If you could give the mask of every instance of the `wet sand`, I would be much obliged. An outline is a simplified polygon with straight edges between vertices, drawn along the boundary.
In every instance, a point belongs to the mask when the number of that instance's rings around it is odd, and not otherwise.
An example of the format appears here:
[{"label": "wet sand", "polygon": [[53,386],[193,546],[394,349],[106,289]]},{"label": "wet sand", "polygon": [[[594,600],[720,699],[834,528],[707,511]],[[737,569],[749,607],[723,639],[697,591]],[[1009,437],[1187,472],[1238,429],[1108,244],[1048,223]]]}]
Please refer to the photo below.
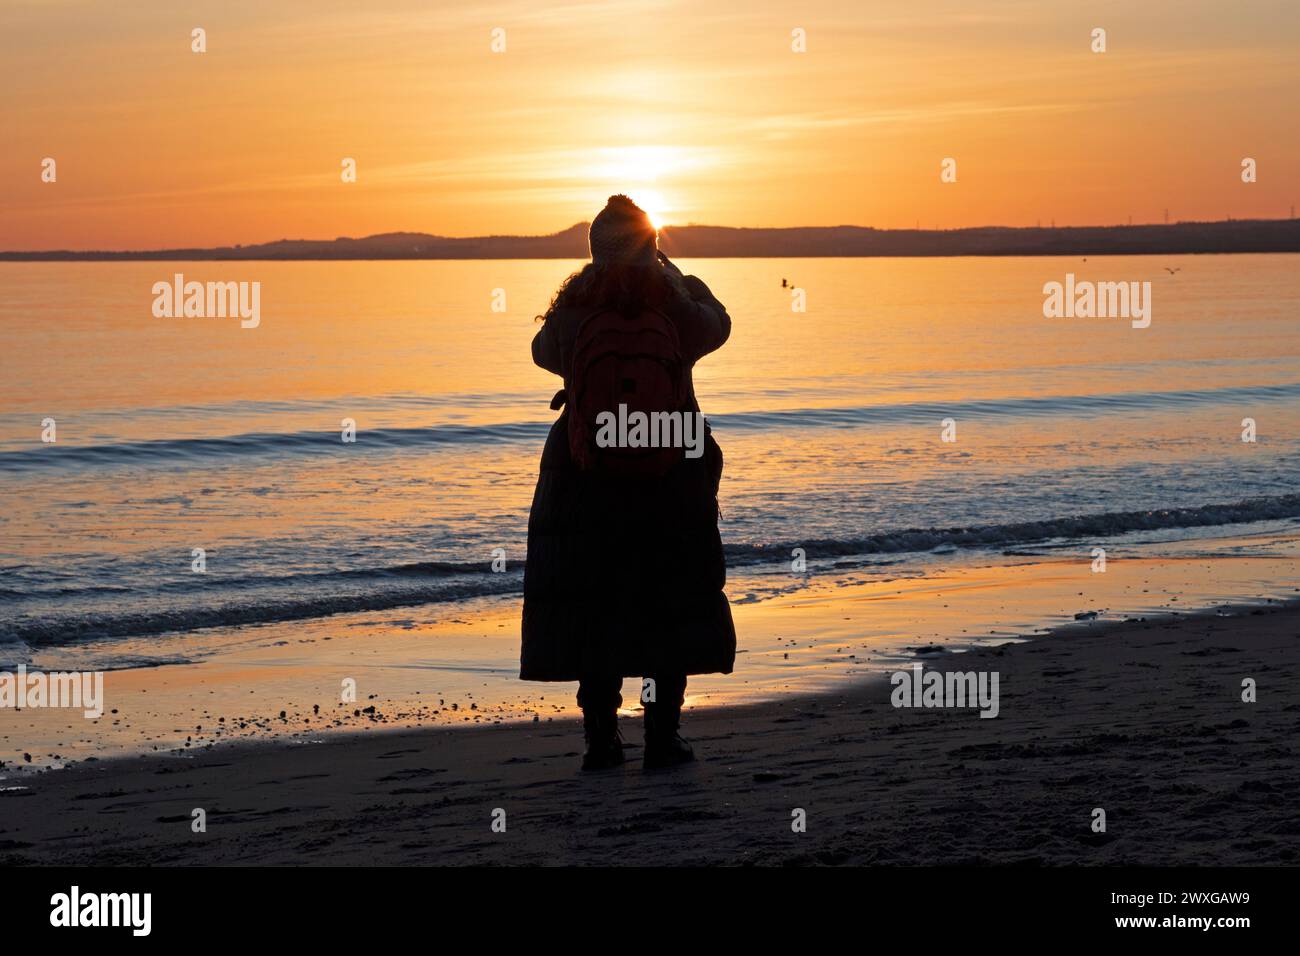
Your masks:
[{"label": "wet sand", "polygon": [[[107,671],[104,684],[105,714],[93,721],[68,708],[0,709],[0,763],[27,771],[140,753],[182,753],[235,742],[280,738],[303,741],[355,732],[475,726],[576,716],[575,685],[518,681],[519,598],[504,597],[462,605],[438,604],[269,625],[72,644],[41,649],[26,667],[47,672],[136,665]],[[687,706],[742,706],[804,695],[836,692],[913,660],[917,649],[939,645],[952,651],[1022,640],[1074,621],[1079,613],[1097,613],[1097,624],[1206,607],[1300,596],[1293,583],[1300,537],[1289,531],[1264,535],[1239,533],[1142,549],[1144,553],[1114,547],[1106,573],[1093,573],[1087,548],[1033,555],[952,555],[924,571],[896,563],[828,569],[808,578],[787,573],[734,573],[728,587],[741,644],[734,674],[692,678]]]},{"label": "wet sand", "polygon": [[[1300,791],[1300,608],[1277,605],[1149,620],[1069,627],[1037,640],[926,658],[926,669],[995,670],[1000,674],[1000,715],[982,720],[975,709],[895,709],[885,678],[858,682],[841,692],[690,711],[685,728],[701,759],[674,771],[642,772],[639,720],[623,721],[630,759],[622,769],[592,775],[578,772],[581,730],[573,720],[343,734],[289,742],[235,743],[183,754],[93,761],[52,773],[7,773],[0,783],[0,864],[636,864],[1118,864],[1273,865],[1297,862],[1300,835],[1293,794]],[[1258,702],[1242,702],[1242,678],[1258,682]],[[191,832],[192,810],[206,811],[207,833]],[[792,832],[792,812],[806,810],[807,832]],[[1094,807],[1106,810],[1106,833],[1093,832]],[[505,833],[491,829],[497,809],[505,810]]]}]

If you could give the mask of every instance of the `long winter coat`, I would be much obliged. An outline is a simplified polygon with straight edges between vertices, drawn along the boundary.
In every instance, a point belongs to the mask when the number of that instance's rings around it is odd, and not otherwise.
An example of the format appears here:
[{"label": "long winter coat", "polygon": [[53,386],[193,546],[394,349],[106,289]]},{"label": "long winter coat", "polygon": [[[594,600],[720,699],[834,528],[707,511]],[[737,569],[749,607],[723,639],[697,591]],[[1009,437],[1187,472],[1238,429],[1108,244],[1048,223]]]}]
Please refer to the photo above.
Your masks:
[{"label": "long winter coat", "polygon": [[[735,632],[724,588],[726,569],[718,526],[717,490],[722,466],[721,450],[709,434],[702,458],[684,459],[660,480],[614,478],[575,469],[568,448],[567,407],[549,431],[530,514],[525,575],[520,678],[528,680],[570,681],[589,676],[645,676],[731,672],[735,653]],[[683,282],[691,297],[663,309],[676,324],[686,365],[719,348],[730,336],[730,316],[699,279],[688,275]],[[564,377],[579,326],[591,310],[560,308],[548,318],[532,343],[535,364]],[[699,410],[688,371],[691,407]]]}]

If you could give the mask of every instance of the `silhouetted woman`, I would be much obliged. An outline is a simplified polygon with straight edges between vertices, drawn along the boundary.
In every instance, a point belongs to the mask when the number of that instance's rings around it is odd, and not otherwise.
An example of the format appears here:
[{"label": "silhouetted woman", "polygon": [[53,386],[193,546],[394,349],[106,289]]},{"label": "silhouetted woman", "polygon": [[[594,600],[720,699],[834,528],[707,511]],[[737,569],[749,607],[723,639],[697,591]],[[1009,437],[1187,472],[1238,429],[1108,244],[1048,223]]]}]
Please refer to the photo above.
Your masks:
[{"label": "silhouetted woman", "polygon": [[623,763],[623,747],[617,723],[623,677],[645,677],[641,695],[645,708],[645,768],[668,766],[693,759],[692,749],[678,733],[687,675],[732,671],[736,636],[725,594],[725,564],[718,527],[717,491],[722,468],[722,453],[699,417],[699,447],[682,447],[676,431],[672,447],[646,448],[644,440],[597,432],[602,410],[613,416],[619,406],[699,416],[690,371],[696,360],[722,346],[730,334],[730,317],[700,279],[683,275],[657,248],[657,234],[647,215],[626,196],[613,196],[590,226],[591,262],[564,282],[554,299],[531,346],[535,364],[564,378],[564,388],[551,405],[568,404],[549,432],[530,514],[522,626],[521,679],[543,681],[579,681],[578,702],[583,711],[586,746],[583,769],[602,769]]}]

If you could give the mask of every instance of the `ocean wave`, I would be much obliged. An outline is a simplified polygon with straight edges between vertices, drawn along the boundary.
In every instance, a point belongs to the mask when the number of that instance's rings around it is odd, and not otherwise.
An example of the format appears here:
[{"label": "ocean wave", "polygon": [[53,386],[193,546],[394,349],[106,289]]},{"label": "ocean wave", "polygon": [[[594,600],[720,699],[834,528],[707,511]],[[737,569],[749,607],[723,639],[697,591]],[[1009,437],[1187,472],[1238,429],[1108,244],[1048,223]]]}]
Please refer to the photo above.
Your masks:
[{"label": "ocean wave", "polygon": [[427,586],[324,594],[317,588],[309,589],[318,592],[287,600],[264,596],[250,600],[228,601],[200,606],[166,607],[141,611],[93,610],[35,616],[23,615],[0,624],[0,642],[18,642],[34,647],[63,645],[88,640],[148,636],[179,632],[268,624],[432,604],[453,602],[522,591],[522,575],[519,571],[496,574],[487,579],[461,582],[430,582]]},{"label": "ocean wave", "polygon": [[[467,562],[420,562],[259,580],[266,587],[237,595],[237,587],[204,595],[204,603],[142,610],[97,607],[47,613],[23,613],[0,623],[0,640],[19,641],[35,646],[71,643],[79,640],[136,636],[271,623],[516,594],[522,592],[522,565],[513,562],[504,573],[491,572],[489,561]],[[857,537],[762,543],[730,543],[725,548],[730,567],[741,568],[788,561],[794,548],[804,548],[810,572],[843,570],[855,564],[845,558],[860,557],[863,564],[879,564],[871,556],[1009,548],[1072,539],[1093,542],[1132,532],[1178,529],[1300,518],[1300,493],[1193,507],[1100,513],[1032,521],[947,528],[910,528]],[[133,605],[148,604],[149,593],[132,595]],[[290,587],[297,592],[292,598],[282,596]]]},{"label": "ocean wave", "polygon": [[1137,531],[1192,528],[1249,522],[1300,518],[1300,493],[1249,499],[1233,503],[1177,508],[1101,513],[1030,521],[949,528],[910,528],[861,537],[764,544],[730,544],[725,549],[731,564],[789,559],[792,548],[802,547],[810,560],[816,558],[982,548],[1002,548],[1065,539],[1100,539]]},{"label": "ocean wave", "polygon": [[[197,465],[212,460],[257,456],[340,453],[357,454],[488,444],[542,443],[550,427],[549,420],[475,425],[458,424],[360,429],[355,443],[343,444],[338,430],[284,432],[126,442],[94,445],[50,444],[0,452],[0,474],[27,472],[49,468],[163,464]],[[927,401],[724,413],[706,416],[718,432],[837,428],[932,423],[951,416],[966,419],[1090,416],[1114,413],[1170,410],[1193,405],[1291,401],[1300,398],[1300,382],[1274,385],[1065,396],[1021,397],[959,402]]]}]

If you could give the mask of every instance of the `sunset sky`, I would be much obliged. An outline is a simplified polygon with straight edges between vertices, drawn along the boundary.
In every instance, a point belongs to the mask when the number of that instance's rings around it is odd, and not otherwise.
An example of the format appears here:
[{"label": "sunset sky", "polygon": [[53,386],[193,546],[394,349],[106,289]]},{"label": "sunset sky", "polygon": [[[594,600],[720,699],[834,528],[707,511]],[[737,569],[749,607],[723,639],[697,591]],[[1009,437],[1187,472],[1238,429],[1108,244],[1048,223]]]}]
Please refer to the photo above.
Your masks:
[{"label": "sunset sky", "polygon": [[[1122,223],[1179,219],[1283,217],[1300,197],[1300,3],[1290,0],[1071,2],[1044,0],[785,2],[766,0],[448,3],[425,0],[216,0],[207,3],[80,0],[0,0],[0,250],[157,248],[410,231],[455,235],[553,232],[594,215],[610,192],[627,191],[667,222],[752,226],[859,224],[884,227]],[[1258,160],[1258,183],[1241,183],[1242,157]],[[957,183],[939,182],[944,157],[957,159]],[[1094,27],[1107,29],[1107,53],[1090,52]],[[342,158],[357,160],[357,183],[341,182]],[[190,52],[194,27],[207,31],[207,53]],[[57,161],[57,183],[40,181],[45,156]],[[807,53],[791,51],[793,29],[806,30]],[[492,53],[492,29],[505,29],[506,52]]]}]

